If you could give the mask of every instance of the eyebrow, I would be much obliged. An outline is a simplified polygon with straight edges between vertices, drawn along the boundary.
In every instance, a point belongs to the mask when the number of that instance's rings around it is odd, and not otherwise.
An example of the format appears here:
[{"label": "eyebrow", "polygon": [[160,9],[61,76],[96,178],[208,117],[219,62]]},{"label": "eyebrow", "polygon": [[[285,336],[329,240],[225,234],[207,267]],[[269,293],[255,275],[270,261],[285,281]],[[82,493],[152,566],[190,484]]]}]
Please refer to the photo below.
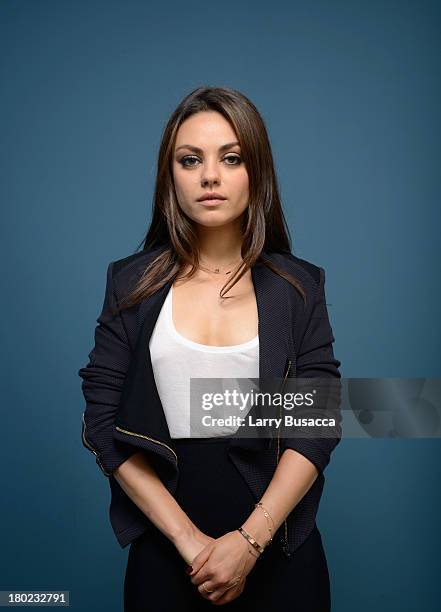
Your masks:
[{"label": "eyebrow", "polygon": [[[202,154],[203,150],[195,146],[187,144],[185,144],[176,148],[176,152],[180,149],[185,148],[189,149],[197,153]],[[220,152],[221,152],[232,147],[236,145],[240,145],[241,144],[237,141],[232,141],[234,142],[227,143],[218,148]]]}]

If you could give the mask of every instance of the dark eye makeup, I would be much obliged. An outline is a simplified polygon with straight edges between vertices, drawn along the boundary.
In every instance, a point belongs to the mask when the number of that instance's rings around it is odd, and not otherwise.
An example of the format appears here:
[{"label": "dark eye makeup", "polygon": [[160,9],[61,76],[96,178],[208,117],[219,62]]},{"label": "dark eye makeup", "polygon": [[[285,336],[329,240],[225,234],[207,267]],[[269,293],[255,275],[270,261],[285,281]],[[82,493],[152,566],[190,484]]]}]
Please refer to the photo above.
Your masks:
[{"label": "dark eye makeup", "polygon": [[[194,155],[187,155],[180,158],[179,163],[184,167],[195,167],[197,163],[186,163],[190,160],[194,160],[199,161],[198,157]],[[223,160],[235,160],[233,164],[231,161],[226,162],[226,165],[233,166],[237,166],[241,164],[242,160],[240,156],[236,154],[231,154],[224,156]]]}]

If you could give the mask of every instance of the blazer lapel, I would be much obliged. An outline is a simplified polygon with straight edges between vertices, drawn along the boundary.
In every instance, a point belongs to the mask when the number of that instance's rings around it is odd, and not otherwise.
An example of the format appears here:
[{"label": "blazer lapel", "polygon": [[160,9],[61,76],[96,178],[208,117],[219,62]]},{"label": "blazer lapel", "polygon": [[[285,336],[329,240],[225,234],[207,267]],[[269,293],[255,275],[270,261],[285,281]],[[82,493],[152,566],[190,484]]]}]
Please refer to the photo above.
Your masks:
[{"label": "blazer lapel", "polygon": [[[292,309],[290,305],[290,295],[288,291],[288,282],[262,263],[257,263],[251,271],[257,302],[259,322],[259,379],[263,385],[266,378],[282,378],[284,374],[287,356],[293,354],[292,343]],[[249,450],[258,452],[267,449],[271,443],[271,439],[258,437],[259,429],[254,437],[243,437],[243,429],[239,428],[235,435],[231,439],[229,447]],[[250,413],[259,416],[261,412],[261,407],[257,406],[251,409]],[[264,252],[264,256],[274,262],[273,257]]]},{"label": "blazer lapel", "polygon": [[[163,287],[141,303],[137,315],[139,332],[132,361],[128,372],[116,418],[116,425],[163,443],[173,449],[173,443],[159,396],[154,377],[149,346],[149,342],[159,314],[173,281],[168,281]],[[293,354],[292,335],[293,315],[287,281],[259,262],[252,267],[251,274],[257,301],[259,344],[259,378],[283,377],[287,356]],[[268,441],[258,438],[241,438],[236,436],[231,439],[231,446],[251,450],[260,450],[266,448]],[[273,260],[272,256],[263,251],[265,258]],[[116,438],[125,439],[116,432]]]}]

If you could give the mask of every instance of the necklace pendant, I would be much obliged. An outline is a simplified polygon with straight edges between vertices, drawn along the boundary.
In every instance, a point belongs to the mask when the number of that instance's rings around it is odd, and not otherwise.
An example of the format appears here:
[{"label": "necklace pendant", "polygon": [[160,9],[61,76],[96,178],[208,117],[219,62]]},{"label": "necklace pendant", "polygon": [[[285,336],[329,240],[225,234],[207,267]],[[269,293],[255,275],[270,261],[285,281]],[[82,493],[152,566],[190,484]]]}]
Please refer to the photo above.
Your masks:
[{"label": "necklace pendant", "polygon": [[217,268],[215,269],[214,270],[215,273],[219,273],[219,268]]}]

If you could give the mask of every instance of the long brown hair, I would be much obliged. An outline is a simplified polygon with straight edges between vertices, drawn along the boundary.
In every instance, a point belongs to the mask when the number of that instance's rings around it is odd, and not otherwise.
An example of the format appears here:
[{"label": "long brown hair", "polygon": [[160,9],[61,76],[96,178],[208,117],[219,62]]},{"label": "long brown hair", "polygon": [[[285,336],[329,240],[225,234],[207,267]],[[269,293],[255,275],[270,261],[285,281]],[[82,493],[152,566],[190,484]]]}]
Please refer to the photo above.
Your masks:
[{"label": "long brown hair", "polygon": [[242,264],[221,288],[220,297],[227,299],[225,295],[257,261],[261,261],[297,288],[305,301],[305,293],[299,281],[263,256],[261,251],[274,252],[291,252],[291,239],[282,208],[270,144],[265,124],[257,109],[245,95],[233,89],[216,87],[199,87],[183,99],[171,116],[163,132],[159,152],[151,223],[146,235],[137,248],[143,245],[143,252],[161,246],[159,255],[151,261],[133,289],[120,303],[118,310],[135,305],[157,291],[170,280],[175,278],[186,264],[192,267],[182,278],[190,278],[196,273],[199,262],[199,245],[193,223],[182,211],[177,200],[174,184],[172,167],[175,141],[179,126],[193,114],[206,111],[217,111],[229,122],[235,132],[241,148],[241,156],[247,170],[249,181],[249,202],[242,219]]}]

